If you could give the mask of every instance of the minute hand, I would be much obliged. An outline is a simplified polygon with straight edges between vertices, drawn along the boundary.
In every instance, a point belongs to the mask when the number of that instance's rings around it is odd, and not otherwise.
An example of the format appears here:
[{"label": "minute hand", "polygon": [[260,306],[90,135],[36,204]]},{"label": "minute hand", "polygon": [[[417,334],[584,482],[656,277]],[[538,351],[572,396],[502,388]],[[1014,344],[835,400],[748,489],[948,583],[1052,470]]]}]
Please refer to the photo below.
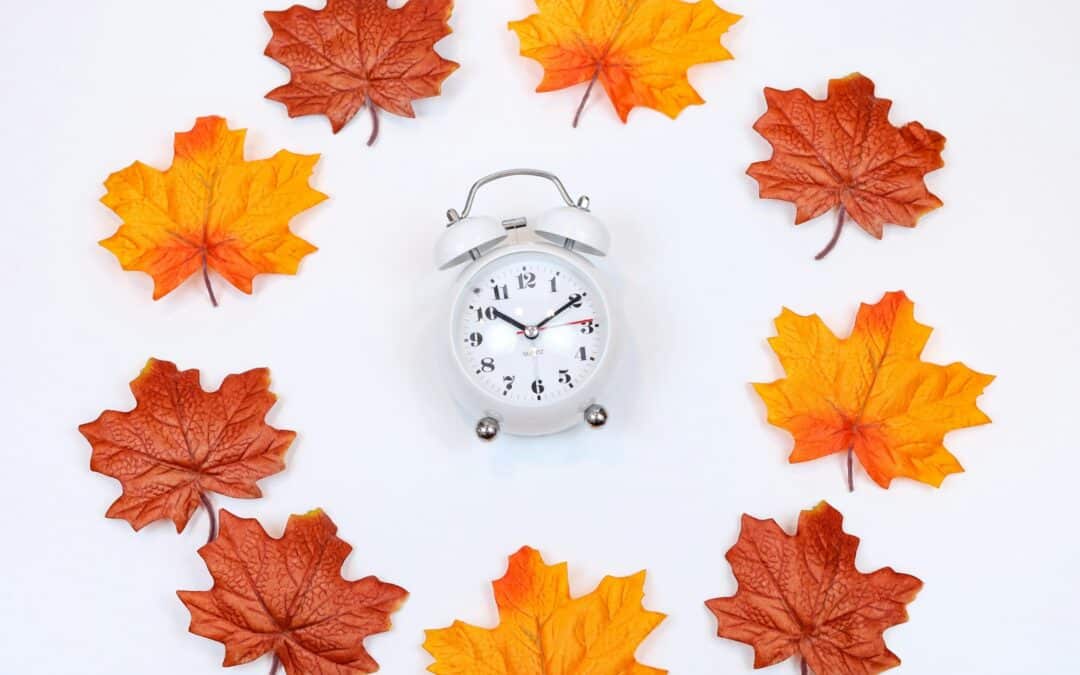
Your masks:
[{"label": "minute hand", "polygon": [[542,327],[560,314],[581,301],[581,296],[576,294],[570,296],[569,300],[546,318],[537,324],[535,325],[538,329]]}]

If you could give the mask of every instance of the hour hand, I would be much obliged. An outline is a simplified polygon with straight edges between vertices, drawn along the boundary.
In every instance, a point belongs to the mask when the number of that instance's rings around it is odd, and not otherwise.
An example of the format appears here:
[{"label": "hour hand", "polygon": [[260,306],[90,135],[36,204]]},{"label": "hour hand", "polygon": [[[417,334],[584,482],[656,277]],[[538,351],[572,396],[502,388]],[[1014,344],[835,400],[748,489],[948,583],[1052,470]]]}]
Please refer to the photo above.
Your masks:
[{"label": "hour hand", "polygon": [[492,307],[494,316],[508,323],[516,328],[520,331],[524,331],[527,327],[522,323],[512,318],[498,310]]}]

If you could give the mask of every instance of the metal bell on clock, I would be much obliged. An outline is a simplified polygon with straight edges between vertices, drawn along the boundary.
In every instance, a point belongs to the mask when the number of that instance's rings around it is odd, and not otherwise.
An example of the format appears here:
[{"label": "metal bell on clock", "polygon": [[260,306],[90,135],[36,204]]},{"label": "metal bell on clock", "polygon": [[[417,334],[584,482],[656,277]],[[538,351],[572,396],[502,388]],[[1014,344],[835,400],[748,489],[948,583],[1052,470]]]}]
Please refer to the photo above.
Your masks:
[{"label": "metal bell on clock", "polygon": [[566,249],[595,256],[605,256],[610,246],[610,236],[605,225],[587,210],[587,201],[577,206],[563,206],[548,211],[540,216],[533,230],[537,235]]},{"label": "metal bell on clock", "polygon": [[509,236],[500,220],[487,216],[469,216],[455,218],[456,212],[447,213],[451,221],[437,241],[435,249],[435,263],[439,270],[445,270],[469,260],[476,260],[485,252],[496,246]]}]

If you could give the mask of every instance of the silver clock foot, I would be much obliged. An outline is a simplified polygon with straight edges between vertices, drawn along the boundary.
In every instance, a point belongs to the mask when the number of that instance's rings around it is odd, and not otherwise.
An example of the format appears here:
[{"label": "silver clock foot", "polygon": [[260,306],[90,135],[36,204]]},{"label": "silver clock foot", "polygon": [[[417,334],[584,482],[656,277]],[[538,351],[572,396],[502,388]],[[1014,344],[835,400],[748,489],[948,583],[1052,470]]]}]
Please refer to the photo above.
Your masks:
[{"label": "silver clock foot", "polygon": [[584,418],[587,423],[594,427],[600,427],[606,424],[608,420],[608,413],[604,407],[596,404],[592,404],[586,409],[584,414]]},{"label": "silver clock foot", "polygon": [[500,427],[498,421],[491,417],[484,417],[477,423],[475,431],[478,437],[484,440],[491,440],[495,438],[500,431]]}]

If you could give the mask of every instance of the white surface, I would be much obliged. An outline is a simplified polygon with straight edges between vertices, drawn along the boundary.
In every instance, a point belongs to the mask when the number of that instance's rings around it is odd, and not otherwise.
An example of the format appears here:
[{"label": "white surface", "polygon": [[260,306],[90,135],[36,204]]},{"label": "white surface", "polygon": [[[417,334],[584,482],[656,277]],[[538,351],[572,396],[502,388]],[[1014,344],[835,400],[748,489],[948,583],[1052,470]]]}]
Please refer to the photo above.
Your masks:
[{"label": "white surface", "polygon": [[[285,472],[263,481],[264,500],[218,502],[279,532],[288,514],[323,505],[356,550],[345,568],[349,578],[373,572],[412,591],[392,630],[366,643],[387,674],[418,673],[429,663],[421,631],[460,619],[488,626],[496,620],[488,582],[504,573],[506,556],[526,542],[570,566],[574,592],[589,591],[603,575],[648,570],[646,605],[670,616],[639,650],[640,661],[681,674],[749,672],[751,648],[714,637],[715,623],[701,603],[736,587],[722,554],[733,544],[743,511],[793,526],[797,512],[825,498],[845,513],[847,529],[864,538],[857,562],[864,571],[888,564],[926,580],[908,623],[885,634],[907,673],[1061,673],[1075,671],[1078,542],[1076,524],[1077,247],[1078,5],[1058,2],[723,1],[723,7],[746,15],[725,40],[738,59],[694,69],[691,80],[709,102],[673,121],[648,110],[636,110],[625,128],[602,97],[590,104],[579,130],[568,125],[583,90],[533,94],[541,69],[520,57],[504,22],[532,12],[531,0],[462,0],[439,51],[462,64],[439,97],[418,103],[416,121],[386,117],[377,147],[365,148],[369,125],[363,113],[335,138],[323,118],[292,119],[262,95],[287,79],[286,70],[261,54],[270,33],[259,12],[292,4],[288,0],[4,1],[0,65],[3,220],[3,472],[0,638],[5,673],[220,673],[221,645],[187,633],[188,615],[173,590],[208,588],[210,580],[195,551],[206,535],[201,514],[180,537],[164,522],[135,535],[126,523],[102,517],[120,486],[88,470],[89,447],[75,428],[107,409],[130,409],[128,384],[151,354],[202,370],[204,386],[215,388],[225,374],[268,365],[280,400],[269,420],[299,433]],[[552,169],[613,228],[613,248],[604,265],[621,283],[630,343],[610,401],[613,422],[601,433],[580,428],[555,438],[480,443],[431,375],[432,327],[454,274],[434,271],[430,253],[447,207],[459,206],[471,181],[489,171],[519,165]],[[938,490],[901,480],[884,492],[859,473],[854,495],[844,492],[841,456],[789,467],[789,436],[765,424],[763,407],[747,383],[781,374],[765,343],[781,306],[819,314],[844,333],[858,305],[899,287],[917,301],[917,318],[935,328],[925,357],[938,363],[956,360],[999,376],[980,402],[995,423],[951,434],[946,443],[967,468]],[[98,202],[106,175],[138,159],[164,169],[170,162],[172,133],[213,112],[249,130],[247,156],[264,157],[279,149],[323,153],[313,183],[332,198],[294,221],[294,230],[320,247],[294,277],[260,277],[250,298],[217,281],[221,308],[211,308],[197,279],[154,304],[149,277],[124,271],[96,241],[114,232],[119,220]],[[825,93],[826,80],[858,69],[875,80],[897,123],[915,119],[947,135],[946,167],[928,178],[946,204],[911,231],[890,227],[881,243],[851,228],[825,263],[810,259],[831,234],[829,217],[795,229],[790,204],[760,200],[744,168],[770,151],[750,127],[763,110],[763,85]],[[499,216],[534,214],[556,205],[549,184],[525,180],[484,190],[477,210]],[[228,672],[265,674],[267,659]],[[794,660],[773,671],[797,673]]]}]

